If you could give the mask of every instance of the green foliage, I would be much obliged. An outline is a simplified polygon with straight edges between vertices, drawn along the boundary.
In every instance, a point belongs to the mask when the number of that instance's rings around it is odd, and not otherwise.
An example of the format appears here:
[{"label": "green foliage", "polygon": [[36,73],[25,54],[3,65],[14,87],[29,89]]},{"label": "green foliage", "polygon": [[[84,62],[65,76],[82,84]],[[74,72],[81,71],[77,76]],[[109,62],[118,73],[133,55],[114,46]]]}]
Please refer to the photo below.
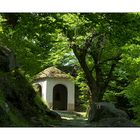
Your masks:
[{"label": "green foliage", "polygon": [[[139,23],[140,17],[136,14],[117,14],[119,13],[113,14],[98,14],[64,14],[62,17],[63,20],[62,29],[67,38],[68,38],[69,44],[73,50],[84,72],[87,84],[91,93],[92,93],[93,99],[97,98],[97,101],[101,100],[103,95],[107,89],[114,86],[117,87],[119,82],[126,81],[129,83],[128,76],[127,72],[123,68],[121,64],[121,60],[125,54],[123,54],[123,50],[124,46],[133,42],[138,38],[139,34],[138,35],[140,28]],[[124,87],[122,83],[119,87],[118,90],[122,91]],[[123,75],[125,77],[122,77],[122,73]],[[135,65],[137,68],[139,67]],[[85,87],[82,85],[81,83],[82,87]],[[127,84],[124,85],[127,86]]]},{"label": "green foliage", "polygon": [[47,115],[47,110],[48,112],[50,111],[47,106],[48,105],[44,104],[40,97],[39,97],[33,89],[32,87],[24,77],[24,76],[20,74],[21,73],[17,71],[13,71],[11,72],[1,72],[0,81],[0,106],[1,110],[0,117],[0,126],[18,126],[22,127],[29,126],[49,126],[54,124],[52,118]]},{"label": "green foliage", "polygon": [[137,123],[140,124],[140,78],[138,78],[130,84],[125,91],[126,92],[126,96],[127,96],[132,106],[132,110],[133,110],[135,114],[135,118]]},{"label": "green foliage", "polygon": [[[5,14],[4,18],[2,19],[6,18],[6,23],[1,22],[1,24],[3,28],[3,32],[0,33],[1,40],[0,38],[1,43],[2,43],[7,46],[15,52],[20,68],[24,71],[26,76],[30,78],[39,72],[47,67],[54,65],[57,66],[67,65],[72,57],[71,55],[71,51],[67,46],[67,41],[66,39],[60,31],[60,30],[57,26],[59,26],[59,21],[56,26],[55,20],[59,18],[59,14],[36,14],[30,13],[32,14]],[[8,19],[10,18],[14,18],[15,15],[18,16],[18,20],[15,28],[11,28],[9,25]],[[8,26],[7,24],[8,21]]]},{"label": "green foliage", "polygon": [[[26,13],[28,14],[20,13],[15,14],[1,14],[0,21],[0,43],[5,45],[12,49],[16,53],[17,61],[19,64],[19,66],[24,73],[30,80],[34,75],[47,67],[54,65],[73,75],[75,77],[75,81],[77,89],[77,98],[78,102],[84,109],[88,106],[91,95],[90,83],[86,76],[87,72],[86,72],[81,68],[81,64],[78,59],[74,52],[75,48],[80,60],[85,57],[84,61],[80,62],[85,62],[89,70],[90,76],[95,79],[95,84],[91,84],[97,86],[103,90],[104,97],[107,101],[116,102],[116,96],[124,91],[129,84],[131,90],[132,83],[138,79],[140,74],[139,65],[140,67],[140,60],[139,56],[140,52],[140,33],[140,15],[136,13],[87,13],[89,14],[81,13]],[[138,95],[132,92],[129,93],[130,101],[137,97]],[[99,78],[97,73],[98,73],[97,64],[99,65],[100,71],[101,73]],[[98,58],[98,63],[95,63],[95,58]],[[88,51],[84,57],[84,50]],[[133,106],[138,106],[133,103],[132,102]],[[87,46],[84,44],[89,43]]]},{"label": "green foliage", "polygon": [[124,52],[122,56],[123,56],[122,62],[123,64],[123,69],[125,69],[125,70],[129,76],[131,80],[135,79],[134,80],[138,77],[139,77],[140,72],[139,68],[140,64],[140,54],[139,56],[140,52],[140,45],[138,44],[131,43],[133,44],[128,44],[123,48],[123,52]]},{"label": "green foliage", "polygon": [[86,111],[89,105],[89,95],[90,97],[89,93],[89,89],[87,84],[86,83],[84,74],[82,70],[80,69],[78,70],[77,71],[77,75],[75,79],[75,82],[77,86],[76,87],[76,96],[77,96],[76,100],[76,104],[80,105],[77,107],[81,110],[79,111]]}]

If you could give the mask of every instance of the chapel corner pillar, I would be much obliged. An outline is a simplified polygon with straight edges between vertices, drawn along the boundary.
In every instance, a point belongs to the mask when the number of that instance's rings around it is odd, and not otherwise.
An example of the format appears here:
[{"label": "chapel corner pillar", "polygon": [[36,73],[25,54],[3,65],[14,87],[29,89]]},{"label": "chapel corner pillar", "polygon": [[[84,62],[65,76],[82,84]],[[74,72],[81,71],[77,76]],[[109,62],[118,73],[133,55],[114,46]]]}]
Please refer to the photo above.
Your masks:
[{"label": "chapel corner pillar", "polygon": [[75,109],[74,104],[70,104],[69,102],[67,109],[69,111],[74,111],[74,107]]}]

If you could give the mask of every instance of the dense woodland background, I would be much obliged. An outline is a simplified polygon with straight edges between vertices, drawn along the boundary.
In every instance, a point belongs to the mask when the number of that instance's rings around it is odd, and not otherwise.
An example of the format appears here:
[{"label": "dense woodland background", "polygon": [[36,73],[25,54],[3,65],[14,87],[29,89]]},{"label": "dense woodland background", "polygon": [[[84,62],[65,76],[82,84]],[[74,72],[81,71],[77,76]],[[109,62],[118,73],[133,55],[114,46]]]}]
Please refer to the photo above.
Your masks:
[{"label": "dense woodland background", "polygon": [[86,111],[88,107],[94,102],[98,102],[105,101],[114,103],[116,107],[126,111],[129,115],[131,119],[140,124],[140,13],[87,13],[89,14],[81,13],[6,13],[0,13],[0,44],[9,48],[15,53],[17,61],[18,67],[32,85],[34,76],[39,72],[50,66],[54,66],[70,74],[75,78],[76,88],[76,111]]}]

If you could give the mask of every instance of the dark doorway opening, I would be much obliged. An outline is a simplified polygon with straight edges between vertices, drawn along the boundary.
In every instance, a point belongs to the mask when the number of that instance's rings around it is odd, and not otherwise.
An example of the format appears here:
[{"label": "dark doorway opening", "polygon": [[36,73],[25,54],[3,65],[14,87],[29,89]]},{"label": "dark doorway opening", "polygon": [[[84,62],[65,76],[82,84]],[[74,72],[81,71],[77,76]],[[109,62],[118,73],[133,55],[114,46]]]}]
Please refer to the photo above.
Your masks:
[{"label": "dark doorway opening", "polygon": [[42,96],[42,88],[40,84],[36,84],[36,91],[41,98]]},{"label": "dark doorway opening", "polygon": [[53,109],[56,110],[67,110],[67,89],[64,85],[60,84],[59,84],[55,86],[54,85],[53,92]]}]

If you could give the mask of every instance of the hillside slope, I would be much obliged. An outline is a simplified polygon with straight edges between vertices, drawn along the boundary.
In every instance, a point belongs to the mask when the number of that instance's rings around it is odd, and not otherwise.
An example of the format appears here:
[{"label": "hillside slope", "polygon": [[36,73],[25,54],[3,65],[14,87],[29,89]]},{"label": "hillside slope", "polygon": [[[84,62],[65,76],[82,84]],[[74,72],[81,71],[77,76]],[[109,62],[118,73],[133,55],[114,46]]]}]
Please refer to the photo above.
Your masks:
[{"label": "hillside slope", "polygon": [[57,119],[61,120],[61,118],[57,113],[50,111],[43,101],[42,100],[37,94],[29,83],[23,75],[16,68],[14,63],[12,63],[16,61],[11,61],[11,56],[10,56],[7,48],[1,47],[0,48],[0,127],[2,126],[7,127],[11,126],[15,126],[22,127],[20,126],[26,127],[31,126],[55,126],[55,122]]}]

